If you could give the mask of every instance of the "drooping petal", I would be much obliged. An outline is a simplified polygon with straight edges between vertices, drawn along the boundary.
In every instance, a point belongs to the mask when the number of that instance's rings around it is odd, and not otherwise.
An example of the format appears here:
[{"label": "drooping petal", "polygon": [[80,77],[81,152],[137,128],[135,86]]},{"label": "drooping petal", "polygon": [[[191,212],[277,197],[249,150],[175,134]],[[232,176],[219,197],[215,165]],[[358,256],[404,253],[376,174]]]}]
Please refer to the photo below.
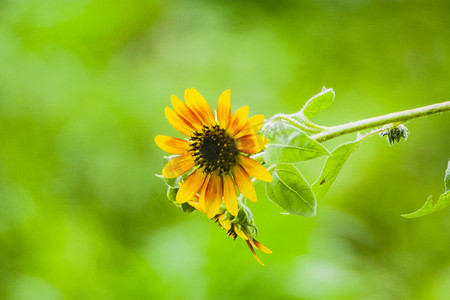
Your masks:
[{"label": "drooping petal", "polygon": [[245,240],[248,240],[249,237],[247,236],[241,228],[240,225],[235,225],[234,228],[233,227],[235,233],[240,237]]},{"label": "drooping petal", "polygon": [[238,212],[238,204],[235,185],[234,181],[230,175],[225,175],[223,178],[223,193],[225,205],[227,209],[232,215],[237,216]]},{"label": "drooping petal", "polygon": [[249,113],[249,108],[248,106],[244,106],[237,110],[231,117],[230,124],[228,127],[229,131],[231,134],[233,136],[239,132],[246,124]]},{"label": "drooping petal", "polygon": [[256,115],[251,117],[247,120],[247,124],[234,136],[236,140],[237,139],[241,137],[252,134],[256,134],[261,128],[264,123],[265,116],[263,115]]},{"label": "drooping petal", "polygon": [[176,157],[170,160],[165,166],[162,171],[163,176],[167,178],[174,178],[182,175],[191,169],[195,166],[195,163],[193,158],[190,153],[186,153],[186,154],[179,156]]},{"label": "drooping petal", "polygon": [[263,244],[252,238],[249,239],[252,245],[256,248],[264,252],[269,254],[273,252],[272,251],[263,245]]},{"label": "drooping petal", "polygon": [[206,213],[207,217],[211,219],[216,215],[219,210],[222,203],[223,190],[223,186],[222,177],[215,173],[212,173],[208,186],[206,190],[205,203]]},{"label": "drooping petal", "polygon": [[246,240],[247,244],[256,260],[262,265],[264,265],[261,261],[257,256],[252,246],[252,245],[249,240]]},{"label": "drooping petal", "polygon": [[185,90],[185,98],[187,106],[192,110],[203,123],[205,125],[215,124],[214,116],[210,106],[200,93],[194,88]]},{"label": "drooping petal", "polygon": [[195,130],[195,128],[187,121],[183,118],[181,117],[174,111],[168,107],[165,108],[165,113],[166,117],[171,125],[177,130],[181,133],[187,136],[190,136]]},{"label": "drooping petal", "polygon": [[225,90],[220,96],[218,101],[217,110],[217,118],[219,123],[221,127],[222,128],[226,129],[228,126],[230,121],[231,115],[231,107],[230,100],[231,94],[230,90]]},{"label": "drooping petal", "polygon": [[187,141],[172,137],[160,135],[159,135],[155,137],[155,143],[163,150],[169,153],[174,154],[182,154],[188,151],[191,144]]},{"label": "drooping petal", "polygon": [[234,167],[233,171],[232,171],[235,182],[240,192],[247,198],[252,201],[256,202],[257,200],[257,195],[250,177],[247,172],[243,169],[243,167],[238,164]]},{"label": "drooping petal", "polygon": [[267,138],[261,135],[247,135],[236,140],[236,143],[238,150],[248,154],[254,154],[259,152],[263,150],[268,142]]},{"label": "drooping petal", "polygon": [[247,157],[243,155],[239,155],[239,162],[247,172],[250,176],[254,177],[263,181],[269,182],[273,180],[273,178],[268,170],[258,162],[255,160],[251,158]]},{"label": "drooping petal", "polygon": [[200,169],[197,169],[187,178],[178,191],[176,198],[176,202],[183,203],[187,201],[192,199],[199,190],[201,187],[204,181],[206,176],[205,175]]},{"label": "drooping petal", "polygon": [[224,214],[222,214],[218,219],[219,223],[226,231],[230,230],[233,225],[232,224],[230,219],[226,219],[226,215]]},{"label": "drooping petal", "polygon": [[192,110],[182,101],[177,97],[173,95],[171,97],[171,101],[175,111],[178,115],[188,121],[191,125],[191,126],[197,130],[200,130],[202,127],[202,123],[200,120]]}]

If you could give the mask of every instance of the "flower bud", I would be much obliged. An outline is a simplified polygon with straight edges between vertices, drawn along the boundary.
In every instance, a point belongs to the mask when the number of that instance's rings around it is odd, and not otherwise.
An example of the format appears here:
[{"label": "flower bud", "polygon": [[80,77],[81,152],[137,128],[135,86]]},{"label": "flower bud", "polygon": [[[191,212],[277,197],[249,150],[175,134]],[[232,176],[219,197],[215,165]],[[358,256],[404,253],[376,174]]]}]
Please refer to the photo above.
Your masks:
[{"label": "flower bud", "polygon": [[408,130],[404,125],[401,124],[397,126],[384,131],[380,133],[381,138],[382,137],[387,136],[387,140],[389,144],[390,145],[391,145],[396,142],[399,142],[401,138],[404,138],[406,141],[408,137],[410,132]]},{"label": "flower bud", "polygon": [[255,252],[253,247],[254,247],[266,253],[271,253],[272,251],[259,242],[254,238],[257,233],[257,228],[254,222],[252,213],[250,209],[244,205],[241,205],[237,216],[232,216],[229,212],[222,208],[219,212],[213,219],[219,224],[219,226],[226,230],[228,235],[234,239],[238,236],[245,240],[255,258],[259,263],[263,265],[263,264],[257,256]]}]

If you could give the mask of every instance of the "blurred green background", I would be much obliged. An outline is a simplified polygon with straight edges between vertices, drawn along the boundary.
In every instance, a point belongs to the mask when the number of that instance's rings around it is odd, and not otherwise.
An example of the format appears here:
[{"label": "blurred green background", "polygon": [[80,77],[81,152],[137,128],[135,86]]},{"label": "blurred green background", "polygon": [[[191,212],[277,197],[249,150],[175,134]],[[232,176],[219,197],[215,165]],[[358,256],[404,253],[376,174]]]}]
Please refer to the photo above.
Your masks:
[{"label": "blurred green background", "polygon": [[[202,0],[182,1],[98,0],[56,1],[1,0],[0,11],[0,299],[448,299],[450,292],[450,209],[419,219],[404,219],[398,215],[414,211],[421,206],[430,193],[436,197],[443,192],[443,178],[450,152],[449,115],[432,116],[409,123],[410,139],[390,147],[378,136],[366,141],[350,159],[326,198],[320,202],[316,218],[304,218],[280,214],[280,209],[266,198],[263,184],[257,184],[258,203],[249,203],[260,231],[257,239],[273,250],[274,254],[257,253],[266,265],[259,266],[242,240],[233,241],[218,226],[199,213],[185,214],[165,199],[166,187],[154,174],[162,171],[164,152],[154,145],[154,136],[160,134],[181,137],[164,118],[164,107],[170,106],[170,94],[182,97],[185,88],[196,87],[214,108],[222,90],[232,89],[232,110],[249,104],[251,114],[293,113],[324,86],[336,89],[336,103],[316,118],[319,124],[332,125],[449,100],[450,66],[450,1],[438,1],[212,1]],[[319,174],[323,159],[301,165],[311,184]],[[337,143],[355,137],[351,136],[327,143],[331,150]]]}]

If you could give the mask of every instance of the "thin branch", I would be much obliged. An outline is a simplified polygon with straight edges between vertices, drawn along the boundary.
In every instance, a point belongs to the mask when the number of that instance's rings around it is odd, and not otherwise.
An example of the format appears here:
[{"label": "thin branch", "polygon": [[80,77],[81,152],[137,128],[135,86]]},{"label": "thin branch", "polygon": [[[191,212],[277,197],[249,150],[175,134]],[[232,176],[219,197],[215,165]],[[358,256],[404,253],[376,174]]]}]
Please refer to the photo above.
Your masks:
[{"label": "thin branch", "polygon": [[332,127],[330,127],[323,132],[312,135],[311,138],[316,140],[322,142],[344,135],[369,129],[392,123],[403,123],[412,119],[443,112],[450,111],[450,101],[439,103],[414,109],[398,112],[362,120]]},{"label": "thin branch", "polygon": [[273,124],[280,120],[282,120],[290,124],[295,127],[299,128],[303,131],[313,133],[317,133],[322,131],[322,129],[318,128],[312,128],[305,125],[299,122],[288,115],[284,114],[276,114],[276,115],[271,118],[270,118],[261,131],[264,132],[266,129],[267,124]]}]

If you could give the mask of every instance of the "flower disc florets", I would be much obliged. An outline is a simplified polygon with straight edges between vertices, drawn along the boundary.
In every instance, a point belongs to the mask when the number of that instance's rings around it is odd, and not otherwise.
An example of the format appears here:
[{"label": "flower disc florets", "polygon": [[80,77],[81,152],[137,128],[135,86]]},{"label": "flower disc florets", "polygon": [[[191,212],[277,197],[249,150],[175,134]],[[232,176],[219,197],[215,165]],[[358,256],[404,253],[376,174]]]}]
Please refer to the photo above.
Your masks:
[{"label": "flower disc florets", "polygon": [[195,164],[204,168],[204,172],[209,174],[217,170],[220,176],[221,175],[229,173],[232,167],[236,165],[237,161],[236,160],[239,153],[234,139],[222,128],[218,125],[210,126],[205,125],[201,131],[194,132],[190,139],[191,145],[189,150],[194,158]]}]

